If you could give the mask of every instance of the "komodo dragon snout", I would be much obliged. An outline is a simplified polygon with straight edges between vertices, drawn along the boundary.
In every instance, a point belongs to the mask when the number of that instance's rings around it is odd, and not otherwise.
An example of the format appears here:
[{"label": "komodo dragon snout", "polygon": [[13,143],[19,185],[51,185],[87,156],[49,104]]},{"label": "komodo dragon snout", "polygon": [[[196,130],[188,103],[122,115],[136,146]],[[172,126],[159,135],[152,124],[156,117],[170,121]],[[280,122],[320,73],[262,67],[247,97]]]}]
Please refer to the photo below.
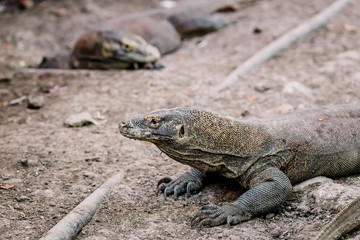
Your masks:
[{"label": "komodo dragon snout", "polygon": [[147,114],[133,117],[119,123],[119,127],[120,133],[129,138],[146,141],[155,142],[153,143],[164,141],[177,140],[185,136],[185,129],[184,124],[182,120],[182,114],[176,111],[175,109],[164,114],[164,111],[157,111],[151,112]]}]

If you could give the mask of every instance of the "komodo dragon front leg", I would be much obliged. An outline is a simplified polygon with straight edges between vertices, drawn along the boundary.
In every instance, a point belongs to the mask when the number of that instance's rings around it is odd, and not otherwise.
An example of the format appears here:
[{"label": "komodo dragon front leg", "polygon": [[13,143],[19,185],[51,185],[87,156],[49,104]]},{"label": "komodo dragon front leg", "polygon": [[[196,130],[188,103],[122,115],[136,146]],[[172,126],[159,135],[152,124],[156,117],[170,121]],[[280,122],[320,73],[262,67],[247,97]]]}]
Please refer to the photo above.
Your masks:
[{"label": "komodo dragon front leg", "polygon": [[[194,215],[192,222],[192,225],[196,225],[199,227],[208,226],[210,227],[220,225],[225,223],[230,226],[250,219],[254,216],[268,212],[278,206],[286,200],[292,190],[292,186],[289,179],[283,172],[276,168],[268,168],[249,180],[248,184],[239,183],[244,186],[248,186],[249,190],[244,193],[234,202],[230,204],[222,206],[208,205],[204,206],[201,211]],[[186,193],[186,197],[190,195],[192,191],[199,190],[203,185],[207,175],[196,169],[193,170],[184,174],[172,181],[166,186],[163,183],[158,189],[158,191],[163,191],[166,200],[169,195],[173,194],[175,198],[182,194]]]},{"label": "komodo dragon front leg", "polygon": [[287,176],[281,171],[275,168],[267,168],[249,181],[249,190],[243,194],[233,203],[219,207],[220,206],[211,206],[209,207],[205,206],[199,213],[195,214],[192,223],[194,225],[198,225],[198,227],[206,226],[210,227],[220,225],[225,223],[229,226],[248,220],[257,215],[263,214],[277,207],[286,200],[291,193],[292,189],[292,186]]}]

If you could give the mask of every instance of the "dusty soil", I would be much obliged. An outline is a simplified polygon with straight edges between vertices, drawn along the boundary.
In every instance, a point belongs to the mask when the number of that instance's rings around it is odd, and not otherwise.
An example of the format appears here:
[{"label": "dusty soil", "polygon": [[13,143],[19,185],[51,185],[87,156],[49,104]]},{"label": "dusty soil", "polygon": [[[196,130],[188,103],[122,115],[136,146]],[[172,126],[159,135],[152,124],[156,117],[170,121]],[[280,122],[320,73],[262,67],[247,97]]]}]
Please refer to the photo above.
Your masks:
[{"label": "dusty soil", "polygon": [[[306,239],[310,239],[343,208],[360,194],[360,176],[354,176],[336,180],[318,179],[313,183],[295,186],[294,196],[278,211],[229,228],[222,226],[209,229],[197,230],[190,227],[191,216],[208,202],[221,205],[231,202],[241,194],[241,190],[235,183],[220,183],[206,186],[203,191],[187,200],[167,201],[155,194],[156,182],[164,176],[178,176],[189,168],[166,157],[153,145],[124,138],[117,131],[118,122],[128,116],[157,109],[181,106],[193,106],[241,119],[249,119],[303,108],[346,103],[358,104],[360,100],[360,5],[354,3],[348,7],[325,27],[307,37],[282,54],[253,71],[229,89],[215,96],[210,93],[234,68],[266,44],[330,4],[332,0],[304,1],[263,1],[242,5],[237,12],[226,14],[232,23],[221,31],[185,41],[177,52],[163,57],[160,62],[167,67],[159,71],[48,71],[44,72],[28,71],[22,68],[34,66],[45,56],[68,51],[78,36],[105,20],[125,13],[158,7],[158,0],[113,1],[46,1],[26,11],[13,10],[0,15],[0,69],[2,74],[0,84],[0,186],[15,185],[9,189],[0,189],[0,239],[38,239],[87,196],[117,171],[125,171],[123,183],[116,187],[89,224],[81,232],[77,239]],[[64,120],[71,114],[87,111],[102,124],[76,128],[65,127]],[[37,110],[27,108],[26,101],[9,106],[11,100],[33,93],[45,96],[45,106]],[[350,239],[360,239],[360,232],[346,236]],[[254,34],[255,27],[263,31],[259,34]]]}]

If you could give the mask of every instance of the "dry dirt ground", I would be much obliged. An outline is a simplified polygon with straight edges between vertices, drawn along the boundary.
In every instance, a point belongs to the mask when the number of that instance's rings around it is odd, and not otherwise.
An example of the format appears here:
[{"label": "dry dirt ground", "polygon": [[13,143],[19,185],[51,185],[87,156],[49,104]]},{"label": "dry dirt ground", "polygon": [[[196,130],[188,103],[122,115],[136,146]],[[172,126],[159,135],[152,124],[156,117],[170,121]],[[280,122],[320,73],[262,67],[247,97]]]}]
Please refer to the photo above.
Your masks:
[{"label": "dry dirt ground", "polygon": [[[21,68],[36,65],[42,57],[68,51],[78,36],[105,20],[128,12],[139,11],[158,6],[158,0],[106,1],[85,0],[79,1],[38,1],[33,8],[25,11],[18,10],[0,13],[0,68],[1,72],[0,93],[0,186],[15,186],[9,189],[0,189],[0,239],[38,239],[87,196],[117,171],[124,171],[124,180],[114,190],[88,225],[79,234],[77,239],[310,239],[343,208],[360,194],[360,176],[355,176],[333,180],[319,178],[295,187],[293,197],[278,211],[229,228],[223,226],[199,230],[190,228],[190,217],[208,202],[221,205],[231,202],[241,194],[241,190],[235,183],[219,183],[206,186],[203,191],[187,200],[164,201],[163,197],[154,195],[157,181],[166,176],[176,176],[190,169],[166,157],[153,145],[124,138],[118,133],[117,123],[126,117],[156,109],[183,106],[193,106],[241,119],[249,119],[304,108],[347,103],[360,104],[360,6],[356,1],[344,10],[325,27],[307,37],[278,56],[250,73],[229,89],[215,96],[210,92],[238,65],[266,44],[330,4],[333,0],[287,0],[258,1],[241,6],[237,12],[226,14],[232,23],[226,28],[215,33],[185,41],[179,50],[160,59],[167,68],[157,71],[67,71],[29,72]],[[102,124],[76,128],[65,127],[64,120],[71,114],[87,111]],[[38,110],[28,109],[25,101],[15,105],[9,105],[10,101],[34,91],[46,97],[44,107]],[[360,233],[355,232],[345,238],[360,239]],[[262,30],[260,34],[254,34],[255,27]]]}]

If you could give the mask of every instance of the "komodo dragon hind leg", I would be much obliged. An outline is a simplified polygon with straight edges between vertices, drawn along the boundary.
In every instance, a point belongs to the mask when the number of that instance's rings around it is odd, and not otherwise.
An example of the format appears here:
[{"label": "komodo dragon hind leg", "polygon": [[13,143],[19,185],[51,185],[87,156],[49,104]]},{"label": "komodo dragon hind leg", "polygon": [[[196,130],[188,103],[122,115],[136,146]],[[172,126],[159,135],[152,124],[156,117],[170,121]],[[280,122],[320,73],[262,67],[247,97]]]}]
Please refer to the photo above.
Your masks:
[{"label": "komodo dragon hind leg", "polygon": [[194,215],[192,222],[192,226],[197,226],[200,228],[204,226],[209,227],[217,226],[226,223],[228,226],[238,224],[241,222],[246,221],[257,215],[265,213],[277,207],[286,200],[291,193],[292,187],[289,179],[283,172],[276,168],[268,168],[260,173],[252,179],[250,181],[250,189],[243,194],[234,202],[230,204],[222,206],[204,206],[201,211]]},{"label": "komodo dragon hind leg", "polygon": [[158,184],[157,193],[162,192],[164,193],[165,201],[171,195],[173,195],[175,199],[177,199],[179,195],[185,194],[186,198],[190,196],[192,192],[196,191],[202,188],[204,180],[205,180],[206,174],[203,173],[196,169],[192,169],[192,170],[183,174],[176,179],[174,180],[169,179],[171,178],[164,178],[160,180]]}]

